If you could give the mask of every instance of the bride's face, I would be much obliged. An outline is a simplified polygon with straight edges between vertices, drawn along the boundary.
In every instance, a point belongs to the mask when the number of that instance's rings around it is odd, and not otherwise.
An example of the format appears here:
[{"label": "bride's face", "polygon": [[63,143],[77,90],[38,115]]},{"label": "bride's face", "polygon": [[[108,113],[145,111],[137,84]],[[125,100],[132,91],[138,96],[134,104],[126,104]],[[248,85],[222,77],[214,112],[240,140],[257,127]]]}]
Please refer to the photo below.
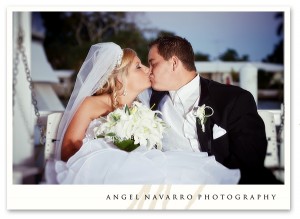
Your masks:
[{"label": "bride's face", "polygon": [[151,85],[150,79],[149,76],[149,68],[142,64],[140,60],[136,55],[128,69],[127,82],[127,89],[133,90],[134,92],[138,92],[138,93],[150,87]]}]

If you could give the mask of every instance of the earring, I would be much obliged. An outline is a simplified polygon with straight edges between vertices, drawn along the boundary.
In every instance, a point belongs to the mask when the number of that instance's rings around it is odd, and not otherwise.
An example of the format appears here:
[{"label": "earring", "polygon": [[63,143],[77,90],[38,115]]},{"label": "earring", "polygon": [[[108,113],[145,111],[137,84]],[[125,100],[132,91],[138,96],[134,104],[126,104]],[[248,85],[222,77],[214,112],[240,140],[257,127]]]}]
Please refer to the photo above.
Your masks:
[{"label": "earring", "polygon": [[125,87],[123,93],[123,96],[126,96],[127,95],[127,91]]}]

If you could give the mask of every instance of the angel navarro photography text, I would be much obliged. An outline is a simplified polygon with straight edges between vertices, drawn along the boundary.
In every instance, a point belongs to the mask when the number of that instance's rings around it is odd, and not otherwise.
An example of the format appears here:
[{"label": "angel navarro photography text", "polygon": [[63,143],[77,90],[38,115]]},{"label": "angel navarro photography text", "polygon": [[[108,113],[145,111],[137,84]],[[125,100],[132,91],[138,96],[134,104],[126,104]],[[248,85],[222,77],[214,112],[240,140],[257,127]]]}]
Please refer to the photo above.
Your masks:
[{"label": "angel navarro photography text", "polygon": [[255,201],[262,200],[268,201],[272,200],[276,200],[276,194],[272,194],[268,193],[264,194],[225,194],[219,193],[221,194],[109,194],[106,196],[106,200],[141,200],[145,201],[150,200],[176,200],[180,201],[191,200],[203,200],[207,201],[220,200],[247,200],[251,201],[251,200]]}]

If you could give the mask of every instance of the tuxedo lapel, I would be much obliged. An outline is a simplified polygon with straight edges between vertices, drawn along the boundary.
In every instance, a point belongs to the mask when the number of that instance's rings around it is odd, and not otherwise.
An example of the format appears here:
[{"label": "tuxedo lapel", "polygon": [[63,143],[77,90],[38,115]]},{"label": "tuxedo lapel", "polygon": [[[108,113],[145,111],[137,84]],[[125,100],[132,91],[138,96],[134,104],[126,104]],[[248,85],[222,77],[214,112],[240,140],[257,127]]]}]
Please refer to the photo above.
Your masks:
[{"label": "tuxedo lapel", "polygon": [[152,110],[157,110],[160,102],[164,96],[169,92],[165,91],[158,91],[152,90],[152,92],[150,100],[150,106]]},{"label": "tuxedo lapel", "polygon": [[[211,130],[212,132],[211,125],[211,117],[208,117],[205,123],[205,132],[203,132],[201,126],[198,121],[198,118],[197,120],[196,127],[197,125],[197,130],[198,138],[200,143],[201,151],[206,152],[208,152],[209,155],[211,155],[211,134],[212,136]],[[203,79],[205,78],[200,77],[200,86],[201,90],[199,103],[198,106],[202,106],[204,104],[209,106],[210,101],[209,98],[210,98],[209,93],[208,86],[209,88],[209,80]]]}]

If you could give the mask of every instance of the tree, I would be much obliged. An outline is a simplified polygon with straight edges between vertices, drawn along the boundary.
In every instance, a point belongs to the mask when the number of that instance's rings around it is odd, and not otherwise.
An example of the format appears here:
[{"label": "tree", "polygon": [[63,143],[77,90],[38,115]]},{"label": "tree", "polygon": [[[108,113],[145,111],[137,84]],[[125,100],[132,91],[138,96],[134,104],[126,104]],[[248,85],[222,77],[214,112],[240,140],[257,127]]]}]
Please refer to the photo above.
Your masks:
[{"label": "tree", "polygon": [[208,54],[204,54],[199,52],[196,52],[195,55],[195,61],[209,61],[210,60],[210,56]]},{"label": "tree", "polygon": [[157,35],[158,37],[171,36],[175,36],[175,33],[173,32],[168,31],[160,30]]},{"label": "tree", "polygon": [[261,61],[265,62],[280,64],[283,64],[284,62],[284,42],[282,38],[277,44],[275,44],[273,51],[271,54],[267,55],[268,56]]},{"label": "tree", "polygon": [[138,29],[134,23],[129,23],[125,25],[122,29],[118,30],[118,33],[109,38],[109,41],[112,41],[118,44],[123,48],[127,47],[130,48],[134,49],[137,53],[142,63],[146,64],[148,62],[147,58],[148,54],[148,43],[149,43],[145,38],[142,32]]},{"label": "tree", "polygon": [[249,58],[248,55],[244,55],[241,57],[239,57],[238,53],[233,49],[226,49],[228,50],[224,52],[224,53],[219,56],[219,59],[223,61],[248,61]]},{"label": "tree", "polygon": [[[266,56],[262,61],[265,62],[280,64],[284,64],[284,41],[283,37],[284,27],[283,18],[284,20],[283,12],[276,12],[274,16],[275,19],[279,20],[279,22],[278,26],[276,30],[276,34],[280,37],[279,42],[274,45],[274,48],[272,53]],[[259,85],[258,83],[259,88],[266,88],[279,89],[281,92],[283,94],[283,83],[280,81],[274,81],[274,76],[275,75],[264,72],[259,72],[258,77]],[[279,97],[280,101],[283,101],[283,95],[280,95]],[[273,79],[273,84],[272,82]]]},{"label": "tree", "polygon": [[276,30],[276,34],[280,37],[280,39],[278,43],[274,45],[274,48],[272,53],[266,56],[267,57],[262,60],[264,62],[276,63],[279,64],[283,64],[284,62],[284,42],[283,35],[284,27],[283,18],[284,20],[283,12],[276,12],[274,16],[275,19],[279,20],[279,22],[278,26]]},{"label": "tree", "polygon": [[138,55],[144,59],[146,58],[148,41],[144,37],[142,32],[135,23],[128,22],[126,18],[126,12],[40,12],[46,32],[45,33],[44,47],[49,61],[55,69],[72,69],[78,71],[88,52],[90,46],[96,43],[112,41],[120,45],[122,48],[129,47],[137,51]]}]

